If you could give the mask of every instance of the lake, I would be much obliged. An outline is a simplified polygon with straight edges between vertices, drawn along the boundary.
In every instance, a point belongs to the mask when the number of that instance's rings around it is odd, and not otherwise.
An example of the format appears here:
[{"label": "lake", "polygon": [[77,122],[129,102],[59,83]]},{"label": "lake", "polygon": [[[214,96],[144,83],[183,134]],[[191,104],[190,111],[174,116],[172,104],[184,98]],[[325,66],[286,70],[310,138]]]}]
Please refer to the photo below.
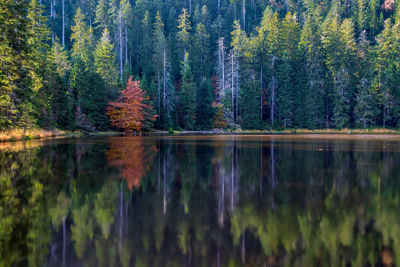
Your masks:
[{"label": "lake", "polygon": [[283,266],[352,266],[400,264],[400,136],[318,136],[289,136],[198,136],[176,137],[110,137],[67,139],[6,143],[0,144],[0,266]]}]

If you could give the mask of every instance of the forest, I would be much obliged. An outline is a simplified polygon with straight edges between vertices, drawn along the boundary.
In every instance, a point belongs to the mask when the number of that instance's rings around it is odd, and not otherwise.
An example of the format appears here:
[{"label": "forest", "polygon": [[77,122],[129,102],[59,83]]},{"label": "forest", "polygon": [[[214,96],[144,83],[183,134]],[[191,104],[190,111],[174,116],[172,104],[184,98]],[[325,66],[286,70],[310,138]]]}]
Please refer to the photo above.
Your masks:
[{"label": "forest", "polygon": [[196,130],[221,129],[297,129],[398,127],[400,123],[400,9],[396,0],[122,0],[3,0],[0,3],[0,131],[13,128],[76,129],[87,131],[99,131],[111,129],[131,130],[174,129]]}]

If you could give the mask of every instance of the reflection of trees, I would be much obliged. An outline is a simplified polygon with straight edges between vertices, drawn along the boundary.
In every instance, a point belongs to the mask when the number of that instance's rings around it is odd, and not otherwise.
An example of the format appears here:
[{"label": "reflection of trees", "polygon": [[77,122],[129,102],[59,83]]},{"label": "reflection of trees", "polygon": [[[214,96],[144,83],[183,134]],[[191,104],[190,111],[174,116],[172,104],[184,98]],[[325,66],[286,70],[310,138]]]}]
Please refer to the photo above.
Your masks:
[{"label": "reflection of trees", "polygon": [[[158,141],[157,147],[145,138],[131,138],[132,146],[118,139],[110,144],[82,144],[78,154],[76,145],[41,148],[13,153],[0,153],[0,265],[43,265],[48,257],[51,266],[62,261],[61,251],[66,249],[67,264],[74,263],[85,266],[209,266],[211,261],[216,266],[240,266],[244,263],[250,266],[277,265],[319,266],[342,265],[363,266],[367,265],[400,264],[400,191],[398,187],[400,175],[399,156],[395,153],[380,153],[372,149],[363,151],[346,143],[317,143],[310,148],[303,142],[299,151],[296,144],[280,142],[271,143],[216,141],[205,143],[197,141],[178,142],[171,139]],[[123,182],[113,177],[120,177],[119,172],[107,167],[107,162],[114,167],[120,168],[123,174],[126,168],[134,168],[127,174],[140,173],[139,182]],[[144,158],[137,160],[144,167],[138,168],[133,161],[140,155]]]},{"label": "reflection of trees", "polygon": [[117,202],[117,193],[114,182],[107,181],[102,189],[96,194],[94,206],[94,214],[95,218],[101,229],[104,238],[106,239],[110,236],[111,226],[113,224],[114,220],[115,205]]},{"label": "reflection of trees", "polygon": [[152,159],[155,148],[149,147],[144,148],[144,142],[143,138],[137,138],[131,139],[127,142],[120,142],[118,141],[110,143],[110,147],[107,153],[107,158],[110,166],[116,167],[122,170],[122,176],[126,181],[129,188],[131,190],[135,187],[139,187],[141,179],[145,172],[149,170],[150,166],[150,162]]},{"label": "reflection of trees", "polygon": [[232,213],[238,201],[239,192],[238,180],[239,182],[239,176],[238,147],[236,141],[231,145],[218,146],[216,155],[213,159],[214,165],[214,178],[216,185],[216,191],[218,207],[218,221],[221,227],[224,225],[224,221],[225,213],[228,212]]},{"label": "reflection of trees", "polygon": [[48,216],[44,199],[44,188],[43,183],[48,183],[51,176],[51,171],[48,165],[38,159],[39,148],[25,150],[15,153],[0,151],[0,266],[10,266],[14,265],[29,266],[35,266],[43,264],[45,258],[49,251],[50,235],[50,221]]},{"label": "reflection of trees", "polygon": [[[276,143],[275,147],[229,143],[219,144],[209,151],[199,144],[196,148],[181,147],[173,142],[163,142],[160,146],[151,166],[158,166],[146,172],[141,193],[133,190],[132,205],[125,199],[123,208],[129,207],[128,218],[130,227],[127,233],[123,235],[122,248],[114,253],[115,260],[106,262],[132,263],[148,265],[200,265],[214,261],[223,266],[230,264],[240,266],[244,260],[248,265],[259,265],[265,263],[278,265],[298,263],[305,266],[344,265],[348,263],[357,266],[387,262],[398,262],[397,235],[400,218],[395,211],[400,205],[397,200],[399,195],[397,188],[394,195],[390,193],[395,182],[383,177],[391,177],[399,171],[388,165],[394,159],[384,159],[386,164],[379,164],[380,157],[371,152],[365,153],[355,152],[349,155],[339,150],[319,152],[312,150],[293,151],[282,149],[286,144]],[[119,244],[119,231],[111,231],[108,242],[94,235],[95,243]],[[360,173],[339,166],[361,166],[363,162],[377,162],[359,169]],[[107,185],[117,195],[121,192],[116,180],[113,186]],[[219,223],[221,211],[225,219],[224,223]],[[265,182],[272,185],[258,190]],[[159,207],[163,202],[165,209]],[[117,200],[114,205],[122,202]],[[130,253],[124,254],[129,249]]]}]

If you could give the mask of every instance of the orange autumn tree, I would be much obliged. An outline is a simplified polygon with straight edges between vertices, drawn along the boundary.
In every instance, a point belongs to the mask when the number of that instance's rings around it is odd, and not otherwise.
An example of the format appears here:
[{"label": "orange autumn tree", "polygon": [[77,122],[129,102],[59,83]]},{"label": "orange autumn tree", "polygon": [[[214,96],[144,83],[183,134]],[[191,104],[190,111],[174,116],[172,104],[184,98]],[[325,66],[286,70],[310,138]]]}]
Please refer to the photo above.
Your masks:
[{"label": "orange autumn tree", "polygon": [[110,102],[106,113],[109,118],[111,125],[117,128],[122,129],[127,132],[140,131],[144,127],[144,122],[149,115],[152,108],[152,106],[144,103],[148,98],[145,93],[140,87],[140,81],[133,81],[132,77],[130,77],[127,83],[127,87],[121,92],[121,96],[114,102]]}]

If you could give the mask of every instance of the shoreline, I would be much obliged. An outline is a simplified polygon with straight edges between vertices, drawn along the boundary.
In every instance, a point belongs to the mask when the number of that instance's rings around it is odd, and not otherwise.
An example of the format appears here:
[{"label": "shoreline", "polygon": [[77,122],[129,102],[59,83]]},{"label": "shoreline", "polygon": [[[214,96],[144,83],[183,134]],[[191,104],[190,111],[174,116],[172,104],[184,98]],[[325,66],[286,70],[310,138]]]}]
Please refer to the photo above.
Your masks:
[{"label": "shoreline", "polygon": [[[220,136],[251,135],[256,136],[260,135],[273,136],[329,136],[330,138],[348,136],[386,136],[390,135],[395,136],[400,136],[400,129],[389,129],[377,128],[375,129],[344,129],[340,130],[334,129],[319,129],[315,130],[301,129],[291,129],[279,131],[277,130],[235,130],[231,131],[215,129],[214,130],[196,131],[174,131],[174,134],[170,134],[166,131],[156,130],[144,133],[143,136],[202,136]],[[0,143],[7,143],[19,141],[40,140],[47,140],[74,137],[82,137],[87,136],[91,137],[106,136],[130,136],[123,133],[110,131],[106,132],[96,132],[90,133],[79,131],[71,131],[55,129],[54,130],[34,129],[30,129],[25,132],[21,129],[11,129],[13,130],[1,131],[0,134]]]},{"label": "shoreline", "polygon": [[169,134],[168,131],[153,131],[146,134],[151,136],[162,135],[178,136],[203,135],[400,135],[400,130],[390,129],[377,128],[375,129],[344,129],[340,130],[334,129],[318,129],[314,130],[302,129],[289,129],[280,131],[278,130],[236,130],[230,131],[222,130],[214,129],[216,130],[196,131],[175,131],[174,134]]}]

